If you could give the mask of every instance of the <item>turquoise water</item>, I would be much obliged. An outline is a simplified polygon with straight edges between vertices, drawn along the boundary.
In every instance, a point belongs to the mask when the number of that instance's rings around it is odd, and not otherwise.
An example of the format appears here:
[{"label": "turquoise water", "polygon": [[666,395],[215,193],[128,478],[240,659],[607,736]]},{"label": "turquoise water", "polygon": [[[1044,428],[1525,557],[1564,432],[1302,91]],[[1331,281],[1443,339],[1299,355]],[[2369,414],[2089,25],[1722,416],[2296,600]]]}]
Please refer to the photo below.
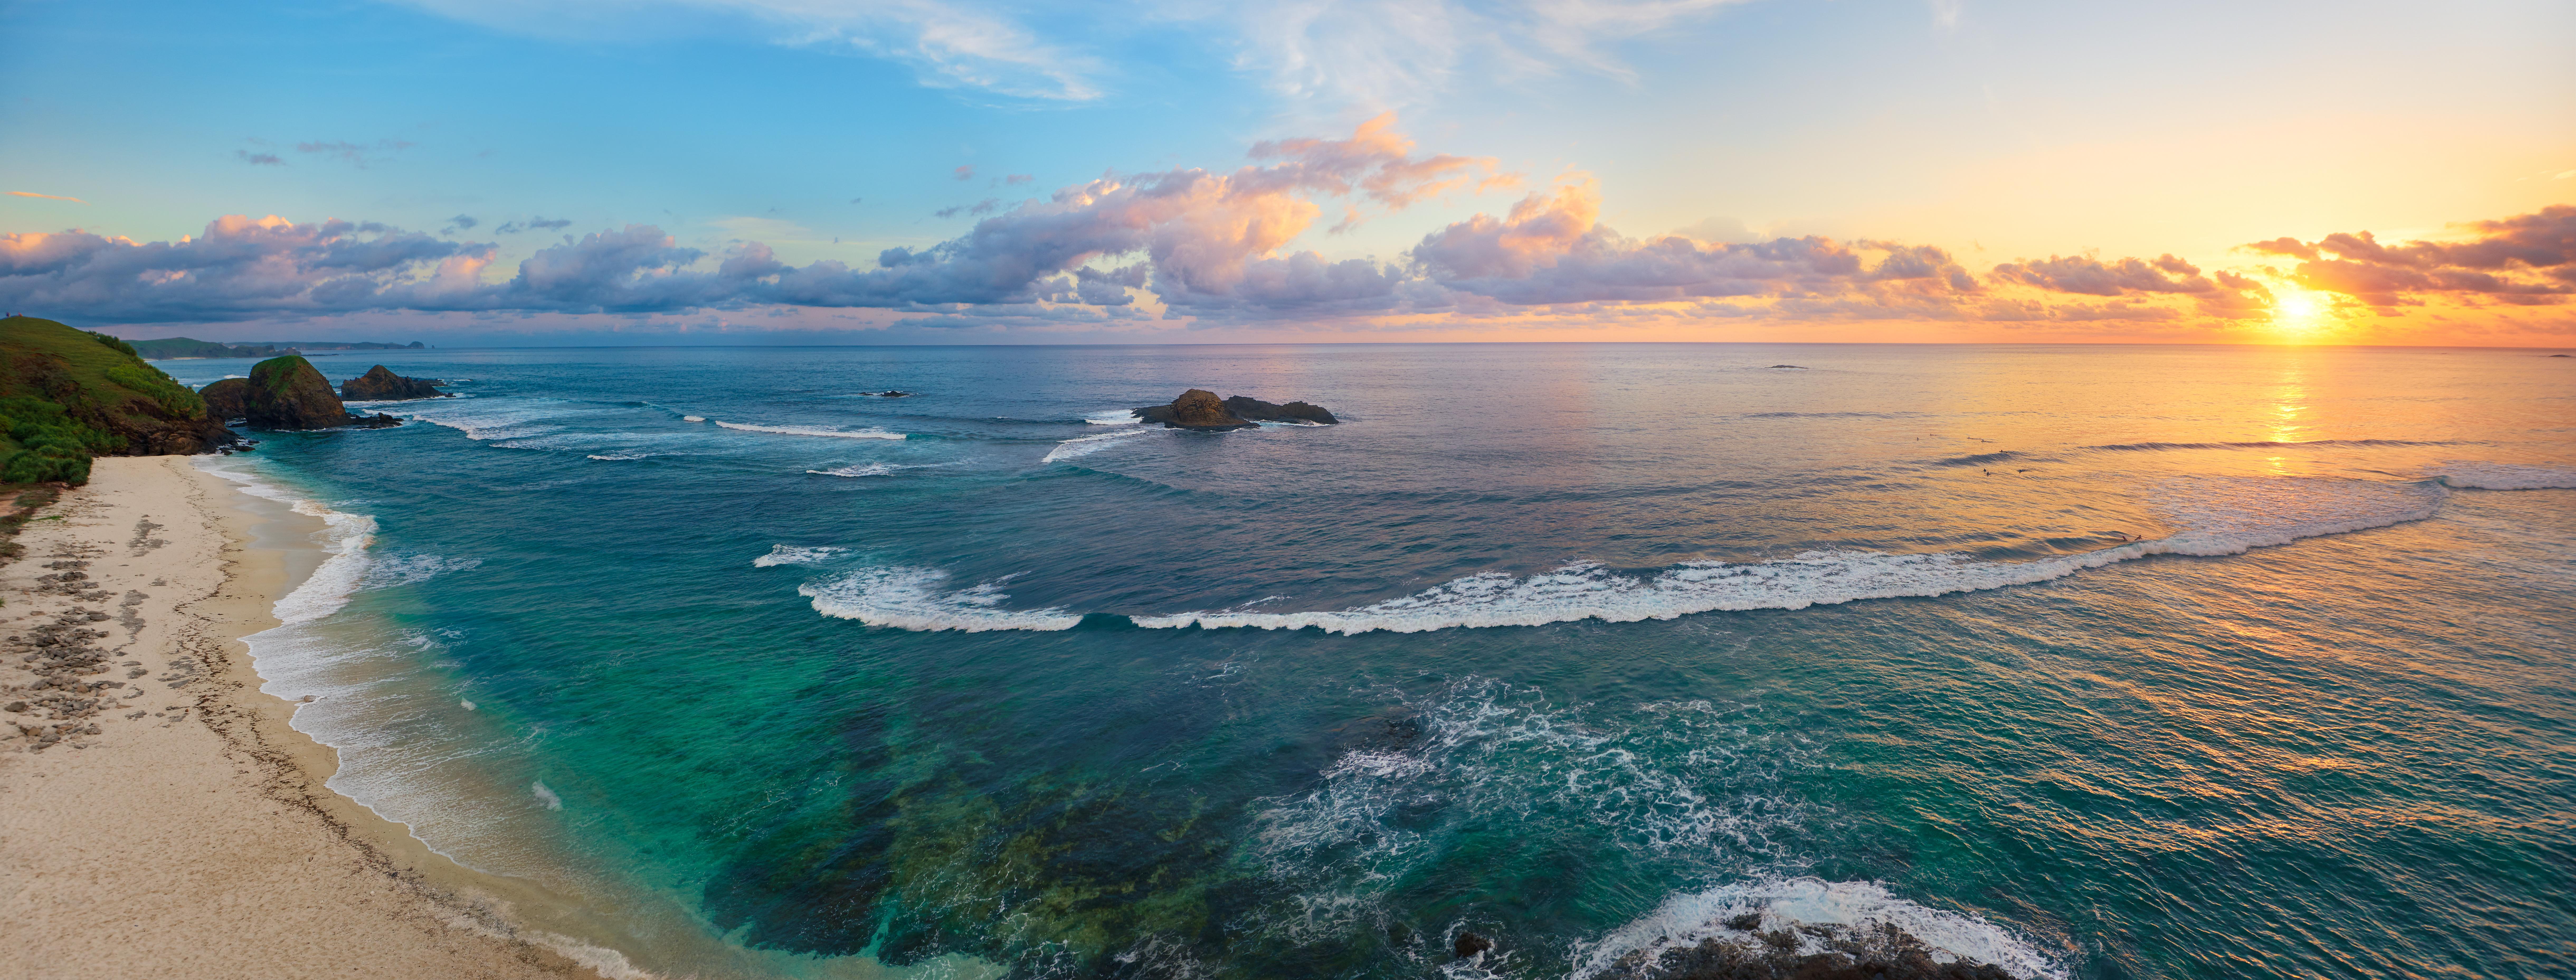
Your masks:
[{"label": "turquoise water", "polygon": [[[562,895],[548,928],[658,976],[1594,976],[1624,953],[1695,941],[1746,910],[1778,923],[1883,922],[2024,977],[2548,977],[2576,955],[2576,667],[2576,362],[2514,351],[2251,348],[1501,345],[1392,347],[619,349],[386,352],[398,373],[459,379],[459,399],[384,406],[427,425],[265,437],[257,453],[208,464],[331,519],[334,555],[253,644],[262,676],[344,760],[335,784],[456,859]],[[1327,405],[1347,424],[1204,435],[1109,423],[1189,387]],[[193,383],[247,371],[238,361],[163,362]],[[1462,929],[1497,939],[1481,960],[1448,955]],[[377,361],[317,359],[336,382]]]}]

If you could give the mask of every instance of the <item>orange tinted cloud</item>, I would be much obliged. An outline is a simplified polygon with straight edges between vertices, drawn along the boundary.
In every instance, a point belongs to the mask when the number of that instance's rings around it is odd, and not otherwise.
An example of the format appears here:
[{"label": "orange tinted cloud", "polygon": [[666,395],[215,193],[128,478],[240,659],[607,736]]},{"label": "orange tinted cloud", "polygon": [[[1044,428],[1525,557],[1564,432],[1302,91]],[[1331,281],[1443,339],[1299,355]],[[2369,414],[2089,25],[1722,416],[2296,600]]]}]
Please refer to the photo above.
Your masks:
[{"label": "orange tinted cloud", "polygon": [[1,192],[8,196],[54,200],[67,201],[78,203],[89,203],[79,198],[22,191]]}]

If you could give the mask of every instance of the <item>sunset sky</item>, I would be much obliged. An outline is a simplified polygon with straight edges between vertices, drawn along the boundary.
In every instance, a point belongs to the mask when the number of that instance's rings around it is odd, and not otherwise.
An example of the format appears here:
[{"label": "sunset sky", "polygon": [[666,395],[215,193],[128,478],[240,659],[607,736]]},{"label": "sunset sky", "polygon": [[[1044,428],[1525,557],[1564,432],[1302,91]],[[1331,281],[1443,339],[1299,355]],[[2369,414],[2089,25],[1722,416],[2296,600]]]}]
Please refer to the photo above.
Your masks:
[{"label": "sunset sky", "polygon": [[1066,3],[804,0],[456,0],[198,3],[13,0],[0,16],[0,306],[132,336],[503,343],[1514,340],[2122,341],[2576,346],[2576,6],[2560,1],[2071,4],[1990,0]]}]

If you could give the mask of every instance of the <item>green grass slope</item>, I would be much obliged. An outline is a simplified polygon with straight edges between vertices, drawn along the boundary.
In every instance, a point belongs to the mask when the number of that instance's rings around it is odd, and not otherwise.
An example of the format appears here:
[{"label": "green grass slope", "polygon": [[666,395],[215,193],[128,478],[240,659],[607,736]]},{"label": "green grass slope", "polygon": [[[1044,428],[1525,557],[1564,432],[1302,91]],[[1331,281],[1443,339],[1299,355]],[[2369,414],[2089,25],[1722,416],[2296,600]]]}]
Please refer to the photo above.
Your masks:
[{"label": "green grass slope", "polygon": [[131,345],[112,337],[77,330],[55,321],[21,316],[0,319],[0,483],[86,482],[92,457],[100,455],[144,455],[203,452],[232,439],[219,420],[210,418],[197,394],[139,358]]}]

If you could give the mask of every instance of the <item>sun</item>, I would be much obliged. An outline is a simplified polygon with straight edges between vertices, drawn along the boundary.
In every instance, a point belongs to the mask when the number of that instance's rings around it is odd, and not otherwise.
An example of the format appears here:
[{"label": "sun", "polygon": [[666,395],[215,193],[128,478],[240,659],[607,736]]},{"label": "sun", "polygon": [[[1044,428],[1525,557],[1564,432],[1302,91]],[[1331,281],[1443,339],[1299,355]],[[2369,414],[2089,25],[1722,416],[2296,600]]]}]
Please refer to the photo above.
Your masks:
[{"label": "sun", "polygon": [[2278,295],[2273,305],[2275,319],[2286,326],[2294,325],[2303,326],[2310,325],[2324,310],[2324,306],[2314,295],[2298,292],[2285,292]]}]

